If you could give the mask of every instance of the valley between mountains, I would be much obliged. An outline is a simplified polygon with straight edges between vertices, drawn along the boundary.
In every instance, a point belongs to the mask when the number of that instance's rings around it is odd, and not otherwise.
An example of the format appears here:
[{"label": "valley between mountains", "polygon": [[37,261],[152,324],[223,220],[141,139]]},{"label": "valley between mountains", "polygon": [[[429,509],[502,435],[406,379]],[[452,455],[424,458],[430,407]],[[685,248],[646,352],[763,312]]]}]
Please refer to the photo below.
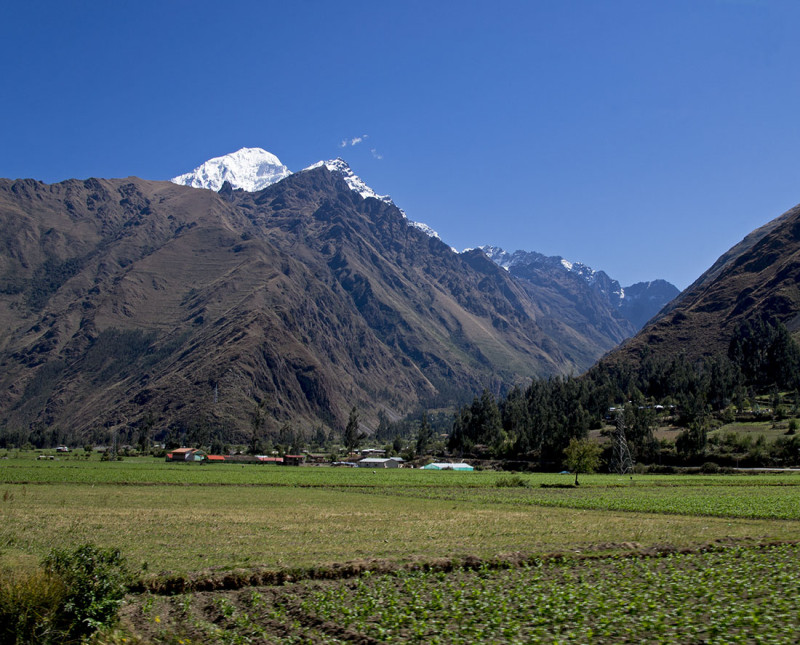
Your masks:
[{"label": "valley between mountains", "polygon": [[[414,223],[387,197],[374,193],[340,160],[317,164],[293,175],[266,150],[246,149],[167,183],[136,178],[71,180],[50,186],[34,180],[0,180],[0,320],[6,333],[0,341],[0,420],[7,429],[68,428],[75,440],[103,441],[116,429],[131,427],[146,417],[158,428],[179,433],[199,422],[236,442],[248,434],[252,408],[259,406],[272,430],[290,420],[340,431],[352,406],[360,408],[365,430],[375,427],[380,412],[395,420],[422,407],[447,407],[467,400],[484,389],[497,393],[535,377],[580,373],[621,342],[678,293],[664,281],[622,287],[602,272],[557,258],[487,247],[457,253],[424,224]],[[233,188],[231,179],[253,190]]]},{"label": "valley between mountains", "polygon": [[764,315],[798,331],[798,209],[793,209],[744,238],[682,294],[662,279],[623,287],[605,273],[579,263],[522,250],[511,252],[490,245],[457,253],[426,225],[410,220],[389,197],[372,191],[340,158],[292,174],[275,156],[261,149],[245,149],[213,160],[167,183],[133,178],[73,180],[50,185],[33,180],[0,180],[0,317],[5,333],[0,341],[0,424],[24,438],[32,432],[68,432],[73,441],[107,441],[110,435],[145,423],[162,435],[183,436],[191,428],[235,442],[246,442],[256,412],[269,433],[290,422],[332,433],[341,432],[353,407],[360,409],[362,429],[369,435],[382,419],[396,420],[424,409],[453,409],[486,389],[497,396],[533,378],[582,374],[604,356],[606,364],[640,360],[641,354],[695,358],[726,351],[736,326]]}]

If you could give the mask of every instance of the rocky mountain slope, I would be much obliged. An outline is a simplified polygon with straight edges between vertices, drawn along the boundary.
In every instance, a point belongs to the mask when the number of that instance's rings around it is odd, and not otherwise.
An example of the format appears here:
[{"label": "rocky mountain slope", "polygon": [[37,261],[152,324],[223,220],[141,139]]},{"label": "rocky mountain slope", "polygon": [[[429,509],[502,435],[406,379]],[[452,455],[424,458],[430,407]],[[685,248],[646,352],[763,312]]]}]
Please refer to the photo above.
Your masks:
[{"label": "rocky mountain slope", "polygon": [[160,427],[184,432],[193,425],[240,439],[248,434],[250,414],[258,402],[272,427],[289,421],[340,428],[351,405],[358,405],[369,425],[380,408],[399,415],[421,404],[448,403],[487,386],[494,389],[532,376],[581,371],[588,365],[570,349],[577,339],[480,251],[459,254],[413,226],[393,204],[356,194],[343,178],[323,165],[288,177],[259,192],[234,191],[228,183],[218,192],[138,179],[69,181],[49,186],[32,180],[0,182],[0,317],[6,333],[0,340],[0,423],[5,428],[58,427],[100,441],[113,430],[125,431],[146,415]]},{"label": "rocky mountain slope", "polygon": [[[636,329],[624,311],[620,286],[601,272],[535,254],[519,255],[507,271],[478,249],[457,254],[424,225],[410,221],[389,197],[376,194],[341,159],[316,164],[293,175],[275,156],[260,149],[245,149],[213,160],[170,182],[92,179],[48,185],[32,180],[0,181],[0,319],[7,333],[0,339],[0,427],[25,433],[33,429],[68,430],[75,436],[103,442],[114,432],[126,434],[146,417],[160,433],[212,433],[233,441],[247,438],[257,406],[272,431],[286,423],[341,429],[351,406],[358,405],[369,428],[381,410],[393,417],[423,406],[452,405],[487,387],[495,391],[533,377],[580,372]],[[640,288],[644,295],[655,293],[651,285]]]},{"label": "rocky mountain slope", "polygon": [[[573,263],[557,256],[545,256],[539,253],[520,250],[510,253],[498,247],[484,246],[482,250],[497,264],[508,271],[535,301],[546,304],[552,316],[591,337],[596,346],[606,351],[633,335],[663,307],[679,294],[678,288],[663,280],[638,283],[625,288],[602,271],[596,271],[582,263]],[[589,353],[585,358],[589,361],[596,359],[598,355]]]},{"label": "rocky mountain slope", "polygon": [[796,337],[800,331],[800,205],[751,233],[717,260],[708,270],[666,307],[634,337],[608,356],[609,360],[633,360],[645,350],[663,355],[685,353],[689,358],[726,352],[736,326],[744,320],[763,317],[783,322]]}]

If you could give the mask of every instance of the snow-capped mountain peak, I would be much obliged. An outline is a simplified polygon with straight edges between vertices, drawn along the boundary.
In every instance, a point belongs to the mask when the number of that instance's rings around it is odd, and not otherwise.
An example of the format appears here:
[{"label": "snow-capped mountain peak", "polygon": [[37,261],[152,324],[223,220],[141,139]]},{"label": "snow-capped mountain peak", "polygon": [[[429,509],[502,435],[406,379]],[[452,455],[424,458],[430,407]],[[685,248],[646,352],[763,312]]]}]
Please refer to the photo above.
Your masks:
[{"label": "snow-capped mountain peak", "polygon": [[[309,170],[324,166],[332,173],[342,178],[351,189],[365,199],[371,197],[392,205],[396,206],[389,195],[379,195],[358,176],[352,170],[347,162],[340,158],[337,158],[332,160],[320,161],[303,170]],[[429,226],[421,222],[417,222],[409,220],[408,224],[424,232],[430,237],[441,239],[438,233]],[[402,215],[407,219],[406,213],[398,207]]]},{"label": "snow-capped mountain peak", "polygon": [[508,270],[516,266],[546,266],[573,274],[582,279],[591,286],[596,284],[600,281],[604,283],[602,288],[606,288],[605,282],[610,281],[611,285],[611,291],[615,293],[619,290],[616,281],[610,280],[606,274],[601,271],[597,271],[583,263],[570,261],[560,256],[546,256],[539,253],[520,250],[510,253],[499,247],[488,245],[478,247],[497,265]]},{"label": "snow-capped mountain peak", "polygon": [[261,148],[243,148],[235,152],[210,159],[190,172],[170,179],[174,183],[199,188],[204,188],[219,191],[226,180],[235,188],[250,192],[261,190],[292,174],[280,161],[277,156]]},{"label": "snow-capped mountain peak", "polygon": [[[219,191],[227,180],[233,188],[253,192],[261,190],[291,175],[291,171],[281,163],[277,156],[261,148],[243,148],[235,152],[208,160],[190,172],[174,177],[171,181],[177,184]],[[389,204],[395,205],[389,195],[379,195],[354,173],[346,161],[340,158],[318,162],[304,169],[309,170],[324,166],[331,172],[342,178],[351,189],[363,198],[374,198]],[[431,237],[440,238],[439,234],[424,223],[408,220],[409,225],[422,231]],[[407,218],[405,213],[399,209],[403,216]]]},{"label": "snow-capped mountain peak", "polygon": [[441,239],[440,235],[436,231],[426,224],[419,222],[408,220],[410,225],[420,230],[425,233],[429,236],[437,239]]},{"label": "snow-capped mountain peak", "polygon": [[320,161],[303,170],[309,170],[323,166],[333,173],[341,177],[353,191],[365,198],[371,197],[377,199],[386,203],[393,204],[390,195],[379,195],[354,173],[346,161],[340,158],[337,158],[332,160]]}]

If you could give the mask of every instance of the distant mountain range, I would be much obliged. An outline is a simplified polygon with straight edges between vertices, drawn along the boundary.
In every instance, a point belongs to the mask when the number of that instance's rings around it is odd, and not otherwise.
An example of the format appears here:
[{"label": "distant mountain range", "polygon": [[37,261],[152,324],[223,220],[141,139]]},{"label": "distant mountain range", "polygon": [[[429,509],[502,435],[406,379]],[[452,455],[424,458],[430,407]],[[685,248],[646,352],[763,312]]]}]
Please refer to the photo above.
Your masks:
[{"label": "distant mountain range", "polygon": [[[494,262],[505,269],[529,291],[531,296],[556,307],[558,299],[565,299],[564,307],[569,310],[575,307],[581,310],[576,322],[584,325],[587,321],[580,317],[587,316],[589,324],[603,330],[595,341],[606,350],[632,335],[679,293],[678,289],[664,280],[637,283],[624,289],[605,273],[578,262],[572,263],[560,257],[548,257],[538,253],[520,250],[510,253],[498,247],[485,245],[479,248]],[[209,160],[191,172],[171,179],[175,183],[218,191],[225,179],[235,189],[251,191],[263,189],[291,174],[275,155],[258,148],[245,148],[236,152]],[[323,166],[344,180],[351,189],[365,199],[370,197],[394,205],[390,195],[380,195],[364,183],[341,158],[314,164],[305,170]],[[409,220],[410,224],[432,237],[440,238],[439,234],[426,224]],[[594,354],[591,350],[580,361],[591,361]],[[573,317],[571,311],[564,311],[564,320]],[[576,278],[564,277],[564,271]],[[556,318],[561,312],[554,311]]]},{"label": "distant mountain range", "polygon": [[[271,154],[251,148],[232,155],[236,162],[214,160],[172,181],[206,189],[133,178],[74,180],[48,185],[32,180],[0,180],[0,320],[6,333],[0,340],[0,427],[24,430],[48,428],[99,441],[129,430],[147,416],[162,433],[212,432],[237,441],[247,437],[254,408],[261,407],[272,430],[287,422],[341,429],[352,406],[358,406],[367,427],[374,426],[379,410],[394,418],[418,407],[452,405],[487,387],[494,392],[532,377],[581,372],[636,329],[636,319],[660,308],[670,297],[669,286],[660,281],[622,288],[602,272],[531,253],[491,251],[494,262],[480,249],[456,253],[425,226],[411,221],[388,197],[375,194],[340,160],[321,162],[293,175]],[[255,190],[236,189],[231,180]]]},{"label": "distant mountain range", "polygon": [[[582,308],[585,313],[595,319],[597,325],[603,327],[602,318],[610,317],[627,321],[631,326],[622,325],[617,333],[626,338],[637,331],[664,306],[679,294],[679,290],[672,284],[664,280],[640,282],[624,288],[615,280],[602,271],[597,271],[582,263],[569,261],[559,256],[545,256],[539,253],[518,250],[510,254],[501,248],[488,245],[479,247],[497,264],[525,283],[545,288],[559,289],[563,294],[574,301],[577,308]],[[583,299],[598,300],[592,304],[581,302],[574,296],[579,292]],[[608,314],[591,313],[599,307],[608,308]],[[568,283],[573,288],[564,288]]]}]

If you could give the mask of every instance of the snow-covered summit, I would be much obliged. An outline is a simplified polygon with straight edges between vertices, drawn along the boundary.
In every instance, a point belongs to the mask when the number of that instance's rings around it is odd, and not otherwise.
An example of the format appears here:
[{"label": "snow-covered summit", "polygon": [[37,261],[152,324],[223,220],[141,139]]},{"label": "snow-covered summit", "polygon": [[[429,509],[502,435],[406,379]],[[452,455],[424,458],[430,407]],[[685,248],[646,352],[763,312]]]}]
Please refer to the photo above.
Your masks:
[{"label": "snow-covered summit", "polygon": [[277,156],[261,148],[243,148],[235,152],[211,159],[189,172],[170,179],[174,183],[199,188],[204,188],[219,191],[226,180],[235,188],[250,192],[261,190],[292,174],[280,161]]},{"label": "snow-covered summit", "polygon": [[425,223],[408,220],[410,225],[420,230],[429,236],[441,240],[441,238],[437,231],[436,231]]},{"label": "snow-covered summit", "polygon": [[[291,171],[281,163],[277,156],[260,148],[243,148],[235,152],[208,160],[191,172],[170,179],[174,183],[194,187],[219,191],[227,180],[233,188],[253,192],[261,190],[291,175]],[[318,162],[304,169],[309,170],[324,166],[331,172],[342,178],[351,189],[363,198],[373,198],[396,206],[389,195],[379,195],[354,173],[345,160],[338,158],[331,160]],[[424,223],[409,220],[403,210],[399,209],[410,225],[433,237],[440,239],[438,233]]]}]

